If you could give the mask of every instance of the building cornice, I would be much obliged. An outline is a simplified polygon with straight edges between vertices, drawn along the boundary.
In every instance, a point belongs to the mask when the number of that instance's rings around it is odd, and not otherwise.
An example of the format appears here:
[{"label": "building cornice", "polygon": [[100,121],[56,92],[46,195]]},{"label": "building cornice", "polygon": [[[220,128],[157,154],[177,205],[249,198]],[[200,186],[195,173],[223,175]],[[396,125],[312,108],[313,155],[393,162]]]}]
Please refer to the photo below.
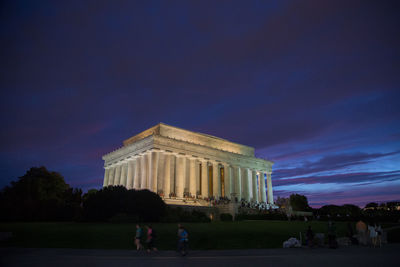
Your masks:
[{"label": "building cornice", "polygon": [[105,167],[113,165],[122,161],[129,157],[133,157],[137,155],[153,149],[157,149],[165,151],[173,151],[173,153],[187,157],[194,157],[200,160],[205,159],[209,161],[216,161],[234,166],[238,166],[244,168],[255,169],[270,172],[272,171],[273,162],[253,157],[212,148],[166,137],[157,135],[150,135],[150,136],[116,150],[103,156],[103,160],[105,160]]}]

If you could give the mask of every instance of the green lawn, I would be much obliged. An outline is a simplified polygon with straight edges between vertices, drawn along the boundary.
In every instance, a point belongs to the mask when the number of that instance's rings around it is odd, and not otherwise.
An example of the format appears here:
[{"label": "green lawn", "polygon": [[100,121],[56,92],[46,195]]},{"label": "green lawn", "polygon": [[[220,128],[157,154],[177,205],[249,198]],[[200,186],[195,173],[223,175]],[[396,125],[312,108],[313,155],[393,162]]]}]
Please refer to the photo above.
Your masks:
[{"label": "green lawn", "polygon": [[[1,246],[34,247],[84,248],[121,249],[132,249],[135,230],[135,224],[88,223],[0,223],[0,232],[12,232],[14,237],[9,241],[1,243]],[[326,233],[328,227],[326,222],[270,221],[241,221],[236,222],[194,223],[188,223],[184,225],[188,231],[191,249],[235,249],[258,248],[275,248],[282,247],[282,242],[291,237],[299,238],[299,232],[305,233],[307,226],[311,225],[315,233],[320,232]],[[164,250],[172,250],[176,248],[176,240],[177,224],[153,224],[153,227],[157,234],[157,248]],[[344,236],[347,228],[346,223],[336,222],[338,236]]]}]

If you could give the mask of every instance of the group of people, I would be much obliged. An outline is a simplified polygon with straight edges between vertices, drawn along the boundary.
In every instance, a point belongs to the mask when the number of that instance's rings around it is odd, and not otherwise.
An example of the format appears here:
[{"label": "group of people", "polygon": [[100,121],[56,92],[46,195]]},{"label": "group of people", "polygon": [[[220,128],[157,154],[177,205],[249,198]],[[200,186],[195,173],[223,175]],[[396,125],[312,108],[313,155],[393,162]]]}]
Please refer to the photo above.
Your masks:
[{"label": "group of people", "polygon": [[[177,248],[178,252],[182,254],[182,256],[183,256],[187,255],[188,243],[189,239],[188,238],[188,233],[186,229],[180,224],[178,224],[178,230],[177,234],[178,240]],[[145,227],[147,231],[146,232],[146,240],[145,238],[146,249],[148,253],[152,251],[158,251],[156,247],[155,246],[155,240],[156,236],[154,231],[151,225],[146,225]],[[144,249],[144,247],[142,244],[142,240],[144,236],[143,231],[139,224],[136,224],[136,229],[135,240],[136,250],[138,251]]]},{"label": "group of people", "polygon": [[378,247],[377,246],[381,247],[382,243],[382,238],[383,232],[382,228],[380,224],[375,224],[369,223],[368,225],[362,221],[361,220],[357,222],[356,227],[357,232],[359,240],[359,241],[362,245],[366,245],[369,244],[374,247]]},{"label": "group of people", "polygon": [[[328,238],[328,247],[334,249],[338,247],[338,244],[336,240],[336,227],[334,222],[329,221],[328,224],[327,234]],[[306,236],[306,245],[311,248],[314,247],[316,241],[317,241],[314,236],[314,233],[311,227],[311,225],[309,225],[306,231],[305,238]],[[318,243],[321,241],[319,240],[320,241],[316,243]]]},{"label": "group of people", "polygon": [[[248,201],[244,199],[241,199],[240,202],[236,196],[233,201],[238,204],[239,204],[239,209],[241,208],[245,208],[256,209],[260,211],[269,209],[269,204],[263,202],[259,203],[255,201]],[[222,197],[216,198],[213,195],[212,197],[203,199],[209,201],[213,206],[222,205],[226,205],[231,203],[230,199],[226,197]]]},{"label": "group of people", "polygon": [[210,202],[210,204],[214,206],[219,205],[225,205],[230,203],[231,201],[230,199],[226,197],[222,197],[216,198],[213,196],[212,196],[208,198],[205,198],[205,200]]},{"label": "group of people", "polygon": [[[361,220],[356,223],[356,229],[357,233],[355,236],[352,224],[349,222],[347,225],[347,236],[352,244],[369,245],[375,247],[382,245],[383,234],[383,230],[381,226],[376,224],[369,223],[368,225]],[[336,228],[334,222],[330,221],[328,223],[328,244],[330,248],[337,248],[338,246],[336,239]],[[314,233],[309,225],[306,234],[306,244],[311,248],[314,244]]]},{"label": "group of people", "polygon": [[[155,233],[151,225],[146,225],[145,227],[147,231],[146,232],[146,238],[145,242],[146,244],[146,248],[147,252],[148,252],[152,251],[150,250],[157,251],[157,249],[155,246]],[[141,242],[143,238],[143,231],[139,224],[137,224],[136,227],[135,243],[137,251],[144,249],[144,248]]]}]

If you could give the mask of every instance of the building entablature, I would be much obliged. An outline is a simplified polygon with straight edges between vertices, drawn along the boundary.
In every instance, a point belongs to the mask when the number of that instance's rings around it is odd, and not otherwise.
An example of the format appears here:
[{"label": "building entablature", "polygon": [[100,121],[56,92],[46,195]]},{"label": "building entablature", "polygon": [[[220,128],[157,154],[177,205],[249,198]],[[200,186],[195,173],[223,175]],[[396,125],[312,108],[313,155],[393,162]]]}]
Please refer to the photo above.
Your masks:
[{"label": "building entablature", "polygon": [[206,134],[190,131],[176,127],[164,124],[165,123],[160,123],[122,142],[124,147],[137,142],[149,136],[160,136],[181,141],[186,143],[190,143],[212,148],[233,153],[248,156],[254,156],[254,148],[244,145],[233,142],[217,137]]},{"label": "building entablature", "polygon": [[243,168],[255,169],[260,171],[271,172],[273,162],[257,158],[211,148],[200,145],[156,135],[152,135],[133,143],[125,146],[103,156],[103,160],[105,160],[105,166],[113,165],[129,157],[149,151],[150,149],[154,149],[162,151],[167,151],[170,153],[178,154],[189,157],[197,157],[199,160],[206,159],[210,161],[217,161],[223,164],[228,164],[242,167]]}]

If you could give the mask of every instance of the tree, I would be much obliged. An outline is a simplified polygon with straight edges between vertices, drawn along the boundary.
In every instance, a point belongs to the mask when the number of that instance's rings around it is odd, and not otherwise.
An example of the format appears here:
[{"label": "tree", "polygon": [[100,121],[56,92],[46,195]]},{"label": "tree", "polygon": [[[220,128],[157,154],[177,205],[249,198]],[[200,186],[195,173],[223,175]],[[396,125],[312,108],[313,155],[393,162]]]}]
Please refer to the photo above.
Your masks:
[{"label": "tree", "polygon": [[275,203],[276,205],[283,209],[288,209],[290,205],[290,200],[289,198],[279,197],[279,195]]},{"label": "tree", "polygon": [[328,216],[328,215],[333,218],[337,218],[339,217],[345,219],[354,219],[358,218],[361,214],[361,210],[358,206],[350,204],[346,204],[341,206],[333,205],[326,205],[317,210],[320,215]]},{"label": "tree", "polygon": [[93,191],[85,196],[83,204],[84,212],[84,218],[89,221],[107,221],[116,216],[124,216],[128,218],[132,221],[139,221],[154,222],[159,221],[164,214],[165,208],[165,204],[161,198],[156,194],[148,190],[128,190],[122,186],[110,186],[95,192]]},{"label": "tree", "polygon": [[378,207],[378,203],[372,202],[367,204],[366,204],[365,208],[373,208],[374,209]]},{"label": "tree", "polygon": [[361,212],[360,206],[359,208],[358,206],[351,204],[346,204],[342,206],[342,213],[340,213],[344,216],[349,216],[353,218],[356,218],[360,216]]},{"label": "tree", "polygon": [[84,194],[82,198],[83,198],[83,201],[85,201],[90,197],[88,196],[94,195],[99,191],[96,189],[90,189],[87,191],[88,192]]},{"label": "tree", "polygon": [[311,209],[308,204],[308,201],[306,196],[298,194],[291,194],[289,200],[290,198],[290,204],[295,211],[306,211]]},{"label": "tree", "polygon": [[[0,215],[0,219],[5,220],[60,220],[71,219],[66,217],[70,216],[80,208],[82,190],[73,190],[65,182],[63,177],[58,172],[50,172],[44,167],[33,167],[27,171],[25,175],[21,177],[16,181],[11,182],[11,185],[4,188],[1,193],[0,200],[0,207],[3,212]],[[66,209],[68,206],[68,212]]]},{"label": "tree", "polygon": [[328,215],[332,217],[336,217],[337,213],[338,215],[340,211],[340,207],[336,205],[325,205],[318,209],[318,213],[322,215]]},{"label": "tree", "polygon": [[388,209],[393,210],[391,211],[397,210],[400,205],[400,202],[397,202],[393,201],[391,202],[387,202],[387,204],[386,204],[388,208]]}]

